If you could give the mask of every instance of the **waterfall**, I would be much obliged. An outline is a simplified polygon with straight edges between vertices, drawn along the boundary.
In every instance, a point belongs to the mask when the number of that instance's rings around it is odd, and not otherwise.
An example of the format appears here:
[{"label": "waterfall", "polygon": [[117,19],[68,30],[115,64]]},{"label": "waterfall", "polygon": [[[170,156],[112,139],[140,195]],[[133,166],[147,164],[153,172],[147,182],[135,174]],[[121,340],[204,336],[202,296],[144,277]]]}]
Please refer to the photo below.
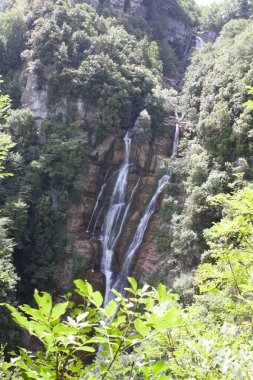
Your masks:
[{"label": "waterfall", "polygon": [[198,49],[203,48],[204,44],[204,42],[202,38],[198,36],[195,36],[196,40],[196,48]]},{"label": "waterfall", "polygon": [[[116,244],[123,226],[128,208],[128,205],[125,201],[128,176],[130,164],[129,162],[130,158],[131,142],[130,134],[128,131],[124,138],[125,150],[125,156],[124,161],[119,171],[118,175],[110,201],[109,207],[102,227],[101,239],[102,249],[101,271],[105,276],[106,282],[104,304],[108,304],[108,297],[111,289],[112,277],[113,276],[112,265],[114,252],[113,250]],[[131,196],[130,198],[129,204],[131,201]]]},{"label": "waterfall", "polygon": [[[179,127],[178,122],[176,123],[175,137],[174,135],[173,147],[172,156],[178,155],[177,154],[178,148],[180,135],[180,131]],[[178,114],[176,111],[175,114],[176,120],[178,121],[179,118]]]},{"label": "waterfall", "polygon": [[191,35],[187,43],[187,44],[183,57],[185,58],[187,56],[192,40],[192,35]]},{"label": "waterfall", "polygon": [[[103,182],[105,183],[103,184],[97,198],[94,209],[91,216],[86,232],[89,233],[90,231],[90,227],[93,221],[93,219],[97,210],[97,209],[99,205],[99,203],[103,195],[105,189],[107,185],[107,182]],[[93,230],[94,232],[94,229]]]},{"label": "waterfall", "polygon": [[195,45],[197,49],[203,48],[204,44],[204,42],[202,38],[198,36],[194,35],[191,35],[188,42],[187,43],[185,51],[183,57],[185,58],[187,55],[190,49],[191,44],[195,39]]},{"label": "waterfall", "polygon": [[[155,192],[147,206],[140,220],[135,232],[132,240],[126,252],[120,271],[116,274],[113,270],[113,262],[116,245],[120,238],[124,229],[132,203],[140,182],[139,176],[127,200],[127,190],[129,170],[131,165],[130,160],[130,154],[132,141],[131,139],[131,131],[126,133],[124,140],[124,160],[120,168],[116,171],[107,179],[107,175],[98,195],[97,200],[88,225],[87,231],[89,232],[96,216],[96,219],[93,228],[93,235],[94,235],[97,223],[103,209],[104,205],[98,210],[99,205],[106,189],[109,181],[114,176],[116,177],[114,187],[109,202],[109,206],[102,225],[100,239],[102,252],[101,267],[101,271],[105,276],[105,290],[104,305],[106,305],[114,296],[111,290],[114,289],[124,294],[124,289],[127,284],[127,277],[132,269],[136,254],[143,241],[144,236],[151,218],[155,212],[157,200],[159,196],[170,179],[170,175],[164,175],[159,181]],[[176,155],[179,143],[179,127],[177,122],[174,139],[172,156]],[[178,120],[178,114],[175,112],[176,119]]]},{"label": "waterfall", "polygon": [[[122,294],[124,294],[124,289],[127,282],[127,276],[129,275],[135,256],[135,254],[140,246],[143,240],[144,235],[148,226],[150,220],[155,211],[157,199],[160,194],[163,190],[165,186],[168,182],[170,178],[170,175],[165,175],[159,181],[156,191],[148,205],[140,221],[132,241],[126,253],[124,261],[122,265],[122,271],[118,275],[116,279],[112,284],[112,288],[118,291]],[[113,296],[111,293],[111,299]]]},{"label": "waterfall", "polygon": [[[114,296],[110,290],[114,289],[122,294],[126,293],[125,292],[125,288],[127,284],[127,276],[129,275],[133,265],[137,250],[138,250],[142,242],[147,228],[150,220],[154,213],[156,208],[157,199],[170,179],[170,175],[164,175],[159,181],[156,191],[145,210],[145,211],[138,225],[137,229],[135,233],[132,241],[126,253],[124,260],[122,264],[122,270],[117,275],[115,279],[111,278],[110,288],[109,293],[107,290],[105,301],[105,306]],[[173,151],[172,156],[177,154],[177,151],[179,143],[179,127],[177,123],[173,144]],[[176,119],[179,118],[177,113],[175,113]]]},{"label": "waterfall", "polygon": [[122,220],[119,230],[118,234],[113,244],[113,248],[114,248],[120,236],[125,223],[126,219],[128,215],[129,210],[132,203],[132,201],[138,187],[140,181],[140,177],[139,176],[135,186],[132,191],[129,202],[125,210]]}]

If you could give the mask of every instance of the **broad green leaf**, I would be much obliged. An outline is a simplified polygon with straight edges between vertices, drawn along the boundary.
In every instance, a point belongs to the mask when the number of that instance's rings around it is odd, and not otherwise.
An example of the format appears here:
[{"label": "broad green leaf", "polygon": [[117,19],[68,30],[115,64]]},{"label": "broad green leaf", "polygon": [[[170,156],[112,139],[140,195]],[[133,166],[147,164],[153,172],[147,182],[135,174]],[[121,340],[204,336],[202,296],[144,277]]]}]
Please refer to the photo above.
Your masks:
[{"label": "broad green leaf", "polygon": [[33,321],[30,321],[30,329],[32,329],[32,330],[39,339],[41,339],[41,338],[44,334],[49,333],[50,335],[50,331],[47,326],[44,325],[44,324]]},{"label": "broad green leaf", "polygon": [[28,314],[34,318],[34,320],[40,321],[43,322],[45,317],[44,317],[40,311],[40,310],[32,308],[28,305],[23,305],[19,307],[19,308],[27,314]]},{"label": "broad green leaf", "polygon": [[160,330],[177,327],[181,325],[182,324],[182,320],[180,317],[179,312],[177,308],[173,308],[161,315],[153,314],[149,317],[148,322],[148,324],[154,327],[155,329]]},{"label": "broad green leaf", "polygon": [[68,307],[69,303],[70,302],[67,302],[63,303],[59,303],[54,306],[51,315],[51,319],[54,320],[59,318],[63,315],[64,315]]},{"label": "broad green leaf", "polygon": [[88,340],[90,341],[87,342],[94,343],[102,344],[104,343],[108,343],[108,340],[106,338],[97,336],[98,337],[94,337]]},{"label": "broad green leaf", "polygon": [[93,293],[93,290],[91,284],[86,281],[85,284],[88,294],[88,295],[92,297]]},{"label": "broad green leaf", "polygon": [[82,346],[84,347],[80,347],[79,346],[78,351],[82,351],[94,353],[96,350],[92,347],[86,346]]},{"label": "broad green leaf", "polygon": [[146,323],[139,319],[137,319],[134,321],[134,325],[137,332],[144,337],[147,336],[151,329]]},{"label": "broad green leaf", "polygon": [[171,377],[164,374],[161,375],[157,377],[156,376],[156,380],[171,380]]},{"label": "broad green leaf", "polygon": [[100,292],[97,291],[93,293],[92,296],[93,301],[94,299],[95,304],[98,308],[102,306],[103,302],[103,298]]},{"label": "broad green leaf", "polygon": [[107,317],[113,317],[117,310],[117,305],[118,307],[117,303],[113,300],[111,300],[105,308],[104,310]]},{"label": "broad green leaf", "polygon": [[74,283],[77,289],[82,291],[85,294],[87,294],[87,289],[85,285],[84,281],[83,281],[79,279],[77,280],[75,280]]},{"label": "broad green leaf", "polygon": [[131,285],[133,290],[136,291],[138,287],[137,283],[135,279],[131,277],[128,277],[128,280]]},{"label": "broad green leaf", "polygon": [[[15,311],[12,312],[12,316],[16,323],[22,327],[29,331],[30,327],[30,324],[27,318],[23,316],[13,308]],[[10,310],[8,306],[7,306],[9,310]]]},{"label": "broad green leaf", "polygon": [[70,334],[74,334],[78,332],[78,329],[72,326],[71,327],[65,324],[61,323],[58,323],[53,329],[53,333],[61,334],[65,336]]},{"label": "broad green leaf", "polygon": [[35,300],[41,311],[44,316],[49,317],[52,309],[52,298],[50,294],[45,292],[40,293],[42,294],[40,297],[40,295],[37,289],[36,289],[34,293],[34,296]]},{"label": "broad green leaf", "polygon": [[167,290],[165,286],[166,285],[164,285],[160,283],[157,288],[157,291],[161,300],[162,301],[166,301],[168,298],[167,294]]},{"label": "broad green leaf", "polygon": [[144,367],[141,368],[141,371],[144,376],[144,379],[146,380],[150,380],[150,374],[151,372],[149,368],[144,366]]},{"label": "broad green leaf", "polygon": [[166,370],[169,366],[165,362],[159,361],[153,366],[153,375],[157,375],[162,372]]}]

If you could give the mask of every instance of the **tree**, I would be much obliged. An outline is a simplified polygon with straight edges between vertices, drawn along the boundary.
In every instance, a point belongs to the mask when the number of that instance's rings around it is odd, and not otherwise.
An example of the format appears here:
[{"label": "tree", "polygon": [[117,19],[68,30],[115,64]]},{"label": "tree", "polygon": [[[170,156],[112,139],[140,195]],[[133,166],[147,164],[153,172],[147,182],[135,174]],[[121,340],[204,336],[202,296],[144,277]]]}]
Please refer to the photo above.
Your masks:
[{"label": "tree", "polygon": [[[115,292],[116,298],[109,303],[106,307],[102,308],[103,298],[99,292],[94,292],[90,284],[79,280],[75,280],[75,291],[79,296],[80,301],[77,305],[72,302],[69,294],[64,302],[59,303],[53,306],[52,297],[47,293],[40,293],[35,290],[34,297],[38,308],[32,308],[27,305],[20,306],[19,310],[7,305],[12,314],[14,321],[42,343],[44,349],[34,354],[21,348],[18,356],[12,358],[9,363],[5,362],[0,363],[0,368],[10,375],[16,370],[16,379],[56,380],[81,378],[86,380],[123,378],[141,376],[145,379],[160,380],[164,379],[164,373],[168,367],[166,363],[162,361],[151,362],[147,356],[141,364],[136,360],[136,356],[131,357],[131,351],[136,349],[136,354],[140,355],[138,347],[140,343],[151,337],[158,336],[162,338],[164,332],[182,325],[180,311],[175,304],[177,297],[167,292],[164,286],[159,285],[156,291],[151,289],[146,285],[142,288],[138,289],[136,281],[132,278],[128,278],[131,286],[128,290],[130,295],[129,299],[123,298],[119,293]],[[92,357],[99,348],[97,360],[90,364],[86,364],[90,357]],[[126,356],[130,361],[126,366],[122,366],[122,360]]]},{"label": "tree", "polygon": [[[0,302],[10,302],[14,303],[15,301],[16,286],[18,279],[13,263],[13,256],[12,258],[14,242],[9,237],[9,229],[10,219],[2,217],[2,211],[0,214]],[[11,136],[0,131],[0,179],[1,185],[4,178],[13,175],[10,173],[5,173],[4,162],[9,154],[9,150],[15,146],[11,139]],[[8,313],[4,312],[0,315],[1,330],[0,333],[0,343],[9,343],[9,339],[14,341],[15,332],[11,326]],[[0,127],[2,130],[2,125],[8,118],[8,111],[11,105],[9,97],[4,95],[0,91]],[[8,332],[12,330],[12,332],[8,337]]]},{"label": "tree", "polygon": [[[251,110],[253,110],[253,100],[249,99],[251,100],[249,100],[245,103],[243,104],[245,105]],[[248,87],[248,93],[249,95],[253,95],[253,87]]]}]

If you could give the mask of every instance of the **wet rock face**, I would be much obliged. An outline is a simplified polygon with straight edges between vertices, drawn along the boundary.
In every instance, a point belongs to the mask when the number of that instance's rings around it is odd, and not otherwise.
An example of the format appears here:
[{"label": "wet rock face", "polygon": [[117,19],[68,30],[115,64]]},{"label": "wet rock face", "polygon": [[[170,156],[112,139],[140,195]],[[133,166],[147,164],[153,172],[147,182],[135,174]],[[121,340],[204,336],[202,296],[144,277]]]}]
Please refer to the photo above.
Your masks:
[{"label": "wet rock face", "polygon": [[180,44],[186,45],[188,40],[192,33],[191,28],[188,23],[182,20],[175,18],[172,17],[168,14],[163,14],[165,15],[161,15],[162,20],[164,25],[166,29],[165,30],[167,37],[168,40],[173,43],[182,43]]},{"label": "wet rock face", "polygon": [[[104,290],[104,275],[100,273],[101,247],[99,239],[103,223],[117,176],[116,172],[124,160],[124,153],[123,132],[117,136],[111,137],[105,140],[102,145],[96,148],[97,156],[97,161],[89,166],[89,174],[83,188],[83,196],[81,202],[71,205],[68,223],[68,232],[71,236],[72,242],[68,248],[70,255],[74,257],[77,252],[87,263],[83,271],[83,277],[89,280],[97,290]],[[116,273],[124,259],[125,254],[132,240],[144,211],[155,192],[158,181],[155,172],[164,158],[170,156],[173,144],[170,138],[156,137],[149,143],[141,143],[137,139],[132,141],[130,160],[133,164],[129,172],[127,190],[127,200],[139,180],[138,190],[135,194],[129,213],[125,227],[116,246],[113,265]],[[156,231],[161,221],[157,213],[151,221],[137,256],[135,264],[134,273],[137,279],[144,280],[156,273],[160,264],[160,255],[156,247]],[[99,193],[106,177],[107,185],[90,224],[91,218]],[[67,288],[71,283],[72,279],[70,274],[65,271],[64,280],[60,286]],[[72,270],[71,258],[66,265],[71,273]],[[89,225],[89,233],[87,230]]]},{"label": "wet rock face", "polygon": [[[75,267],[79,268],[78,276],[89,279],[93,286],[100,291],[104,289],[104,276],[100,273],[101,253],[101,248],[99,239],[104,218],[106,214],[117,175],[113,175],[124,161],[124,147],[123,136],[125,132],[121,131],[117,136],[110,135],[91,153],[95,160],[89,165],[88,173],[83,182],[83,195],[79,203],[74,202],[70,204],[67,231],[70,236],[70,242],[67,248],[70,257],[60,267],[58,282],[60,288],[66,289],[70,287],[75,275]],[[138,189],[134,197],[125,228],[115,250],[114,268],[116,272],[122,262],[146,207],[154,194],[158,181],[155,172],[163,159],[171,155],[173,145],[172,138],[156,136],[151,142],[140,141],[137,137],[132,141],[131,154],[132,165],[129,172],[127,192],[128,200],[132,190],[140,177]],[[22,96],[23,107],[28,107],[34,114],[38,127],[44,119],[60,114],[64,117],[67,116],[70,102],[63,98],[61,105],[49,106],[47,100],[47,88],[38,89],[36,75],[30,70],[27,79],[27,84]],[[160,220],[156,215],[150,224],[138,253],[138,258],[135,264],[134,273],[137,279],[145,280],[159,269],[160,255],[156,248],[156,230],[159,226]],[[86,105],[79,99],[72,100],[71,106],[76,108],[76,122],[86,134],[95,129],[97,124],[96,117],[96,111],[91,109],[87,110]],[[90,219],[94,209],[99,192],[106,176],[111,177],[106,191],[101,200],[89,233],[87,231]]]},{"label": "wet rock face", "polygon": [[[116,135],[108,136],[101,145],[97,146],[92,153],[94,160],[89,166],[88,174],[83,182],[83,195],[80,201],[71,203],[69,209],[69,216],[67,226],[67,231],[70,237],[70,242],[67,248],[69,256],[60,269],[58,281],[60,288],[66,289],[70,287],[73,280],[75,266],[80,268],[78,276],[88,279],[96,289],[104,290],[104,276],[100,273],[101,251],[99,239],[104,218],[106,214],[115,182],[114,174],[124,160],[124,149],[123,136],[125,132],[123,131]],[[129,172],[127,194],[128,200],[132,190],[140,177],[139,185],[131,206],[126,225],[116,247],[114,263],[115,270],[123,262],[125,253],[131,242],[140,220],[157,187],[158,180],[155,173],[163,159],[170,156],[172,152],[173,143],[171,138],[158,136],[147,142],[133,139],[131,150],[131,159],[132,165]],[[74,108],[76,112],[76,122],[85,135],[94,133],[98,124],[96,110],[88,107],[81,99],[62,99],[58,105],[48,105],[47,87],[40,89],[37,83],[36,75],[31,69],[27,76],[27,83],[22,95],[22,106],[30,109],[33,113],[38,127],[46,118],[62,114],[63,119],[68,116],[69,110]],[[160,219],[156,213],[149,225],[138,253],[133,272],[137,279],[145,280],[159,270],[160,260],[160,254],[156,248],[156,231],[159,227]],[[87,231],[90,219],[94,209],[99,192],[106,176],[111,178],[105,193],[101,200],[89,233]],[[137,0],[130,2],[131,9],[137,9],[141,2]]]}]

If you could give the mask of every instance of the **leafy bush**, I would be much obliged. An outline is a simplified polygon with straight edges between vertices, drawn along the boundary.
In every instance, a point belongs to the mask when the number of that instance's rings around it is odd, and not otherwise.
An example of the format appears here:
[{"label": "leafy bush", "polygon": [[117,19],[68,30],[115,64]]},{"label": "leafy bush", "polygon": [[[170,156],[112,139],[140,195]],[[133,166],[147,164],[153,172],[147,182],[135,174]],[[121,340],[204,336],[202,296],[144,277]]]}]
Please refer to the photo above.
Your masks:
[{"label": "leafy bush", "polygon": [[[92,380],[96,378],[109,379],[136,377],[147,379],[188,378],[205,379],[250,379],[252,375],[252,301],[253,289],[252,278],[253,192],[251,186],[231,195],[218,195],[212,200],[223,206],[223,219],[205,232],[210,249],[209,261],[200,265],[193,281],[198,288],[199,295],[194,297],[193,303],[184,309],[177,304],[178,297],[168,292],[164,286],[160,284],[155,291],[147,285],[139,289],[133,277],[128,279],[131,285],[127,290],[129,295],[128,300],[115,291],[115,298],[102,309],[103,299],[101,293],[93,291],[91,285],[80,280],[75,280],[76,292],[80,298],[73,303],[69,293],[63,302],[54,305],[49,294],[35,291],[34,297],[38,307],[34,309],[27,305],[20,306],[18,310],[7,304],[15,322],[37,338],[42,343],[44,350],[33,354],[21,348],[18,355],[8,362],[0,361],[0,369],[11,375],[12,371],[16,371],[16,379],[61,379],[67,376],[70,379],[82,378]],[[174,288],[184,297],[192,297],[192,276],[182,275],[174,284]],[[93,360],[89,364],[86,360],[93,354]]]}]

